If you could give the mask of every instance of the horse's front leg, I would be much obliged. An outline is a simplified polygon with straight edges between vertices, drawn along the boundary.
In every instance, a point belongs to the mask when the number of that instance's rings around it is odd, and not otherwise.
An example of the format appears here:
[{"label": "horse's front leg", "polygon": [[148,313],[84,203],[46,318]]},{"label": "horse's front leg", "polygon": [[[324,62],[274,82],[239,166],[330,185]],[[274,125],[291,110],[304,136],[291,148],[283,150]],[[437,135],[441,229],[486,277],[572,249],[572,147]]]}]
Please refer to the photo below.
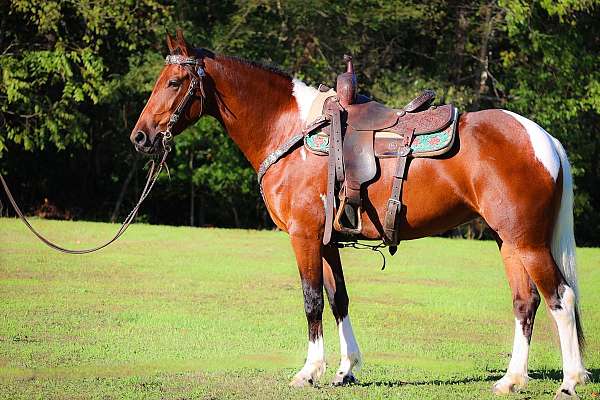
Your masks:
[{"label": "horse's front leg", "polygon": [[309,239],[292,235],[291,239],[299,270],[304,296],[304,306],[308,324],[308,351],[305,364],[301,370],[297,373],[291,382],[291,386],[301,387],[315,384],[325,371],[326,366],[325,361],[322,322],[322,314],[324,305],[323,290],[323,273],[321,247],[320,239],[316,238]]},{"label": "horse's front leg", "polygon": [[357,342],[354,335],[348,312],[349,300],[345,284],[341,261],[339,253],[339,249],[331,246],[325,246],[323,249],[323,259],[324,283],[329,302],[338,327],[340,343],[340,365],[333,379],[332,385],[342,385],[355,383],[356,380],[352,372],[353,368],[359,368],[362,362],[361,355]]}]

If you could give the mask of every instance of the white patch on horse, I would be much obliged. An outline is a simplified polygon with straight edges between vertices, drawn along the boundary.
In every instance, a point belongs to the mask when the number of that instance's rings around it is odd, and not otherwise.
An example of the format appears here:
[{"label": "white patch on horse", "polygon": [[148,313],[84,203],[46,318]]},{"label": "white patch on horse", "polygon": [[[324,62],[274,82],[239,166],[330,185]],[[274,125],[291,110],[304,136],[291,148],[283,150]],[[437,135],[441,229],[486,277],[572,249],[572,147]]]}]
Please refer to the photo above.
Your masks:
[{"label": "white patch on horse", "polygon": [[301,157],[303,161],[306,161],[306,152],[304,147],[301,147],[300,152]]},{"label": "white patch on horse", "polygon": [[293,79],[293,86],[292,95],[295,97],[303,124],[307,123],[308,114],[310,110],[312,104],[318,94],[318,90],[307,85],[301,81],[297,79]]},{"label": "white patch on horse", "polygon": [[518,121],[525,129],[529,137],[535,156],[545,167],[555,181],[557,179],[560,168],[560,159],[553,144],[553,137],[536,123],[522,116],[507,110],[501,110],[510,115]]},{"label": "white patch on horse", "polygon": [[353,368],[356,367],[360,370],[361,362],[361,353],[354,335],[349,316],[345,316],[338,325],[340,344],[340,352],[341,356],[340,363],[337,374],[343,376],[350,374]]},{"label": "white patch on horse", "polygon": [[327,205],[326,206],[327,198],[326,194],[321,193],[320,196],[321,199],[323,203],[324,208],[326,209]]},{"label": "white patch on horse", "polygon": [[521,321],[515,318],[515,329],[512,356],[506,373],[493,387],[494,394],[505,394],[517,391],[525,386],[529,378],[527,372],[528,367],[529,345],[528,341],[523,332]]},{"label": "white patch on horse", "polygon": [[563,381],[559,390],[565,389],[571,393],[575,393],[575,386],[586,382],[589,378],[589,373],[584,369],[579,346],[575,317],[575,307],[576,297],[574,292],[569,286],[565,286],[565,289],[562,295],[560,308],[555,310],[550,311],[555,320],[559,336],[561,348],[563,364]]}]

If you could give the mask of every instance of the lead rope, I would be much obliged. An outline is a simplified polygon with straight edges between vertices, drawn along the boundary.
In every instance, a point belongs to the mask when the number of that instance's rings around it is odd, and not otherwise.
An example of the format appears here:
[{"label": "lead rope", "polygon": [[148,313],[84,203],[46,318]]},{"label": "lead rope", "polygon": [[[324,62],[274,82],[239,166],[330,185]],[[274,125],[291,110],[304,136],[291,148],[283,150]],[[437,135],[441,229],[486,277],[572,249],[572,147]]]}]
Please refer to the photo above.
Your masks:
[{"label": "lead rope", "polygon": [[38,239],[51,248],[67,254],[86,254],[94,252],[104,248],[116,241],[119,237],[123,235],[135,218],[140,207],[151,191],[162,170],[166,165],[166,158],[171,149],[169,142],[172,137],[171,131],[167,131],[162,138],[162,142],[164,151],[160,162],[157,167],[155,159],[151,161],[151,165],[146,183],[138,201],[135,206],[125,219],[121,226],[113,238],[103,244],[93,248],[77,250],[69,249],[65,248],[54,243],[47,239],[36,230],[30,223],[19,208],[10,191],[1,173],[0,179],[11,204],[17,214],[23,222]]}]

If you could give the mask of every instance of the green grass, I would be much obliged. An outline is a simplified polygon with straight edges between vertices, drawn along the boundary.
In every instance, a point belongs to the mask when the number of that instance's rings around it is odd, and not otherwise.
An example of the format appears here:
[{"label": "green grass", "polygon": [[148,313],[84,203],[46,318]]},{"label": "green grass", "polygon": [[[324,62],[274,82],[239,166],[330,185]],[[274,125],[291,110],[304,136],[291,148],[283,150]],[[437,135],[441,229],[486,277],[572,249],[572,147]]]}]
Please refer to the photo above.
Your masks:
[{"label": "green grass", "polygon": [[[380,271],[380,256],[369,251],[343,250],[342,255],[351,301],[351,316],[366,365],[357,375],[361,385],[337,389],[329,386],[339,360],[337,331],[328,309],[324,318],[328,369],[318,388],[292,389],[287,384],[305,361],[306,325],[298,275],[288,237],[281,232],[186,228],[134,225],[118,243],[96,254],[83,256],[62,255],[41,245],[18,220],[0,218],[0,397],[13,399],[58,398],[244,399],[249,398],[283,399],[314,398],[492,399],[491,385],[505,371],[511,350],[513,323],[510,293],[495,243],[432,238],[401,243],[397,257],[389,258],[386,271]],[[593,383],[579,388],[582,398],[595,398],[600,389],[600,249],[578,249],[583,318],[588,340],[585,365],[593,372]],[[560,383],[560,356],[556,336],[546,310],[541,306],[534,331],[530,368],[533,379],[525,392],[508,397],[512,399],[551,398]],[[35,225],[61,244],[76,246],[95,245],[113,234],[117,225],[80,222],[35,221]]]}]

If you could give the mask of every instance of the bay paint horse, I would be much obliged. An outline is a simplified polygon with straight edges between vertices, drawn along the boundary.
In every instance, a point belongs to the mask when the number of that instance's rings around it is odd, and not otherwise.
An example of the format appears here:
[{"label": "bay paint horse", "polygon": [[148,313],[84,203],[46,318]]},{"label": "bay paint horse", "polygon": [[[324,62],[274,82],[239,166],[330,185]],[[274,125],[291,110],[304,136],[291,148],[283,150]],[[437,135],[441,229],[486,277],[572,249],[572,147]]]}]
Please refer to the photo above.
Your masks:
[{"label": "bay paint horse", "polygon": [[[519,115],[504,110],[485,110],[461,114],[453,151],[446,157],[412,159],[403,192],[406,214],[399,218],[400,239],[407,240],[438,234],[480,215],[494,232],[504,263],[512,294],[515,319],[514,347],[507,372],[493,387],[494,393],[503,394],[518,390],[528,382],[527,363],[534,320],[542,295],[558,328],[563,364],[563,380],[556,397],[576,396],[575,386],[586,382],[589,374],[584,368],[581,355],[583,336],[577,305],[578,299],[573,228],[573,188],[569,162],[561,144],[535,123]],[[148,154],[160,153],[167,137],[178,134],[201,117],[208,115],[218,119],[256,171],[267,156],[304,128],[309,108],[319,91],[280,71],[236,58],[189,47],[179,31],[176,38],[167,37],[170,55],[155,84],[152,94],[131,134],[131,140],[138,151]],[[327,161],[297,146],[271,167],[262,180],[265,204],[275,224],[290,236],[301,280],[308,328],[308,351],[305,364],[290,383],[294,386],[314,385],[325,371],[322,315],[324,304],[323,286],[339,329],[341,360],[333,384],[343,384],[355,381],[353,370],[361,364],[361,354],[353,332],[348,311],[349,302],[338,248],[321,244],[325,219],[323,204],[326,191]],[[362,240],[380,240],[395,159],[380,160],[380,178],[367,185],[366,195],[373,208],[364,210]]]}]

